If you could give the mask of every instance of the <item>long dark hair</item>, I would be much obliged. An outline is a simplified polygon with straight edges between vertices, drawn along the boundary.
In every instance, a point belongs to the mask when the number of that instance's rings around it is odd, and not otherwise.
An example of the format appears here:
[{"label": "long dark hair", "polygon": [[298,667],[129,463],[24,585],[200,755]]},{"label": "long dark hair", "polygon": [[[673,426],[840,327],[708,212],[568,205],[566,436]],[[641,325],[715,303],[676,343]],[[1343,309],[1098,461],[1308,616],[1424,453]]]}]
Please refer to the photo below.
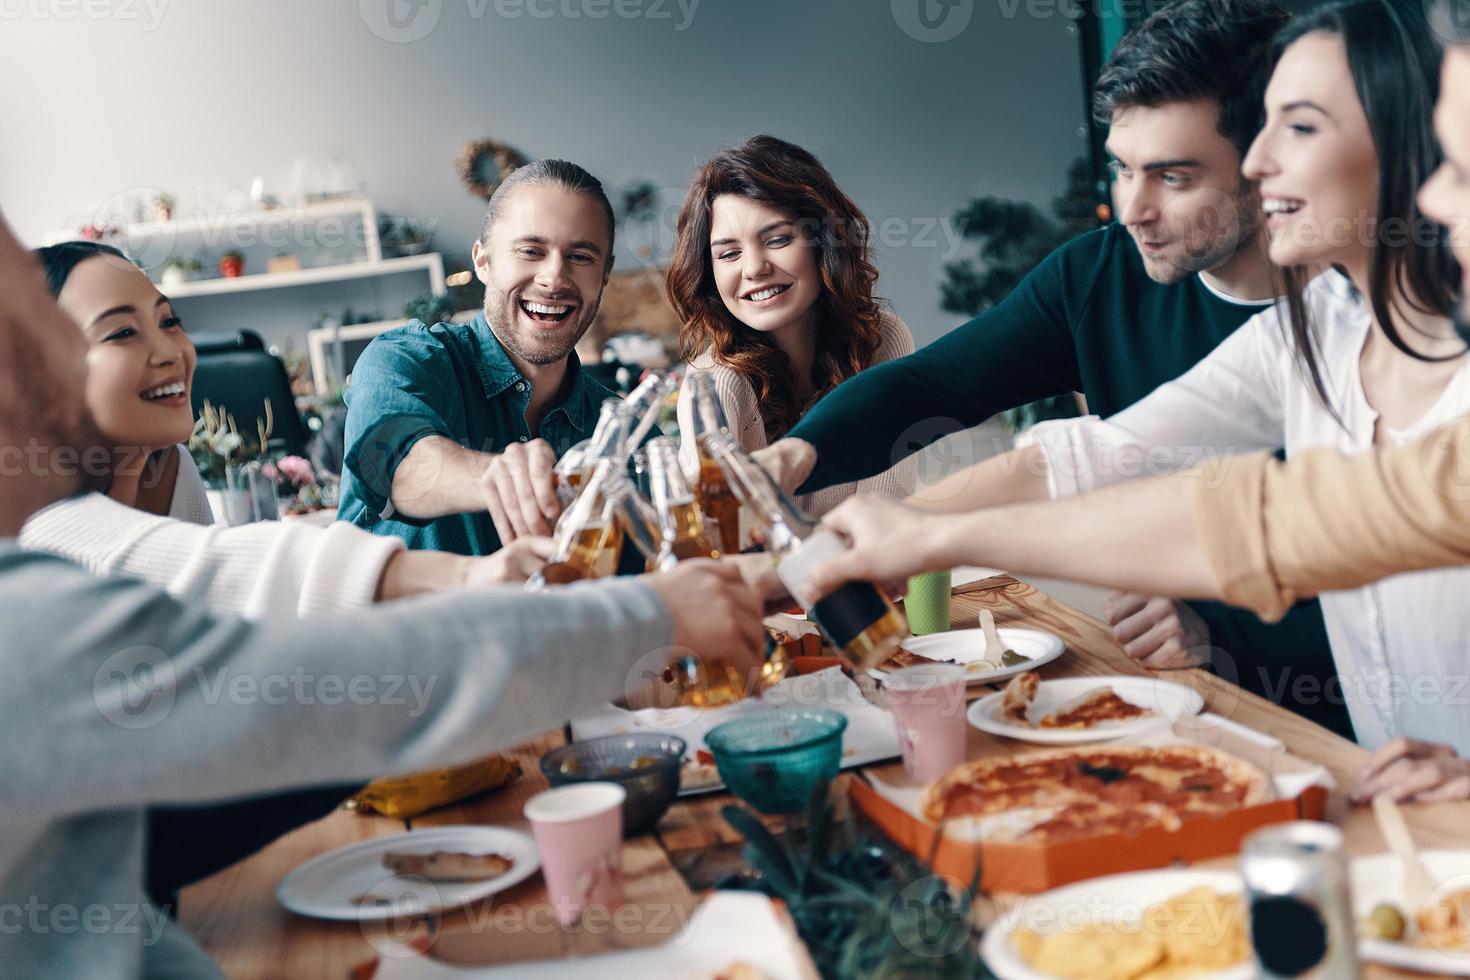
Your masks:
[{"label": "long dark hair", "polygon": [[[1416,199],[1420,187],[1441,162],[1442,154],[1433,132],[1432,118],[1438,89],[1441,54],[1422,9],[1400,10],[1386,0],[1348,0],[1302,15],[1281,32],[1274,46],[1277,62],[1288,46],[1312,33],[1328,33],[1342,37],[1356,92],[1367,118],[1380,167],[1375,240],[1372,249],[1368,298],[1379,326],[1393,345],[1409,356],[1426,361],[1451,360],[1461,355],[1439,358],[1419,354],[1405,342],[1396,324],[1405,304],[1417,312],[1439,316],[1451,316],[1460,269],[1448,246],[1446,230],[1421,213]],[[1336,414],[1318,363],[1304,294],[1309,275],[1303,268],[1282,269],[1291,332],[1297,359],[1307,372],[1321,402]]]},{"label": "long dark hair", "polygon": [[85,260],[98,256],[109,256],[122,259],[130,264],[135,264],[125,253],[113,246],[99,242],[76,240],[38,248],[32,251],[42,266],[48,288],[53,296],[58,296],[74,269]]},{"label": "long dark hair", "polygon": [[749,379],[760,403],[767,438],[774,441],[797,423],[805,407],[797,399],[797,379],[786,356],[770,337],[743,324],[727,310],[715,284],[709,246],[712,202],[721,194],[733,194],[765,204],[788,215],[815,247],[823,288],[816,304],[819,328],[813,378],[818,396],[869,366],[880,342],[880,307],[872,292],[878,275],[870,253],[870,226],[864,215],[811,153],[783,140],[762,134],[715,155],[695,173],[678,218],[676,243],[667,277],[669,297],[681,321],[681,347],[686,358],[708,350],[715,362],[729,367]]}]

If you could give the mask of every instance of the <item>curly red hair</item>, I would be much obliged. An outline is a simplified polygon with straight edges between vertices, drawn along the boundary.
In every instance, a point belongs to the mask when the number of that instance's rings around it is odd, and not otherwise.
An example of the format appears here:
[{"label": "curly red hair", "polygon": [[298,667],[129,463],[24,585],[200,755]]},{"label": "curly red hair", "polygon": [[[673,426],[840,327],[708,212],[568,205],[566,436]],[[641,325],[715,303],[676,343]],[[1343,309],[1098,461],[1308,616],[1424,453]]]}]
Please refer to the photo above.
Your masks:
[{"label": "curly red hair", "polygon": [[[681,353],[687,360],[707,350],[715,362],[731,368],[750,380],[761,406],[767,438],[773,441],[786,433],[818,397],[870,365],[880,342],[880,305],[872,293],[878,274],[870,253],[870,226],[864,215],[811,153],[786,141],[762,134],[717,154],[695,172],[678,217],[676,242],[667,276],[669,298],[680,319]],[[797,380],[787,357],[768,335],[747,326],[729,312],[716,288],[709,246],[712,202],[722,194],[735,194],[787,214],[815,247],[823,288],[817,302],[819,333],[813,371],[816,395],[803,405],[797,397]]]}]

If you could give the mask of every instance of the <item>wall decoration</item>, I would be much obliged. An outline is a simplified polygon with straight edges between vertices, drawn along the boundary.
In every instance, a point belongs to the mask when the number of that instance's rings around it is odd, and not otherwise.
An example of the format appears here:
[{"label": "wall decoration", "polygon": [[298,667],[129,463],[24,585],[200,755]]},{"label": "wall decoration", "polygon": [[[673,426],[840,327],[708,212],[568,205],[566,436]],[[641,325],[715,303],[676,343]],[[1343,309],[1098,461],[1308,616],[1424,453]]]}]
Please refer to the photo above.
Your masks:
[{"label": "wall decoration", "polygon": [[475,196],[488,201],[501,182],[513,171],[529,162],[522,154],[505,144],[494,140],[482,139],[469,141],[463,146],[454,164],[457,175],[468,191]]}]

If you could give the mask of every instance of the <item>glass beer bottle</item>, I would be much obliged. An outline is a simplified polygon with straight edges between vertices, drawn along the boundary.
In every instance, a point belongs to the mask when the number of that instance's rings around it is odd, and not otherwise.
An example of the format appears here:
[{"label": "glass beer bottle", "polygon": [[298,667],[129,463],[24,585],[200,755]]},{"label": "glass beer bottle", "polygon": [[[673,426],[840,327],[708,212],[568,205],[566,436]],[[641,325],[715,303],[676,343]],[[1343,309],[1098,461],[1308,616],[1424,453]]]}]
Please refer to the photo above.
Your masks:
[{"label": "glass beer bottle", "polygon": [[697,372],[688,377],[689,396],[693,401],[693,440],[698,456],[697,498],[708,525],[713,543],[725,554],[737,554],[740,546],[740,500],[735,496],[723,471],[708,445],[710,437],[728,433],[728,423],[714,389],[712,377],[708,372]]},{"label": "glass beer bottle", "polygon": [[[740,450],[731,434],[712,435],[707,442],[724,471],[735,494],[767,532],[767,547],[776,559],[776,572],[793,596],[815,566],[839,554],[847,548],[840,538],[799,508],[749,455]],[[886,595],[871,583],[849,582],[805,609],[831,643],[856,665],[867,668],[884,660],[894,652],[908,635],[907,622]]]},{"label": "glass beer bottle", "polygon": [[570,509],[563,513],[555,528],[553,554],[540,571],[527,582],[527,589],[537,590],[545,587],[612,575],[616,568],[622,537],[621,529],[603,490],[613,475],[620,475],[621,464],[611,458],[599,460],[592,474],[585,482]]},{"label": "glass beer bottle", "polygon": [[633,416],[626,403],[620,399],[608,398],[602,403],[592,437],[569,448],[558,461],[553,471],[556,492],[564,510],[570,507],[577,498],[580,488],[595,467],[598,460],[620,453],[634,424]]},{"label": "glass beer bottle", "polygon": [[[648,573],[666,572],[686,558],[714,557],[713,550],[689,549],[674,547],[675,522],[663,519],[658,509],[650,505],[622,474],[615,474],[603,490],[626,536],[644,556]],[[711,707],[740,700],[747,696],[750,685],[740,671],[727,664],[708,665],[694,656],[665,668],[663,680],[673,687],[678,703],[700,707]],[[756,689],[761,690],[785,676],[791,665],[784,650],[772,644],[756,681]],[[682,471],[678,468],[676,450],[671,440],[664,440],[668,447],[658,454],[667,456],[664,472],[676,473],[682,480]],[[696,512],[694,519],[684,518],[703,536]]]},{"label": "glass beer bottle", "polygon": [[643,380],[627,397],[624,402],[633,421],[631,429],[626,435],[620,449],[622,459],[626,460],[654,427],[669,397],[677,387],[677,380],[663,369],[651,369]]},{"label": "glass beer bottle", "polygon": [[662,436],[650,441],[646,449],[649,469],[650,494],[663,536],[663,546],[676,561],[702,557],[719,559],[721,552],[707,535],[704,514],[679,464],[676,446],[672,439]]}]

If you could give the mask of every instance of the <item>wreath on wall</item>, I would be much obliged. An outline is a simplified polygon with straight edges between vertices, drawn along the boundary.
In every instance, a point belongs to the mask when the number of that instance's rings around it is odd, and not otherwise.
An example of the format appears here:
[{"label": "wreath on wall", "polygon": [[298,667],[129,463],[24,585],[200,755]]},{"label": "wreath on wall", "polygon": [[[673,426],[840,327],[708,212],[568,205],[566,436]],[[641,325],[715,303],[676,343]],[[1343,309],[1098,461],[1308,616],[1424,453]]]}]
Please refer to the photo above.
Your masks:
[{"label": "wreath on wall", "polygon": [[514,171],[528,162],[522,154],[505,144],[494,140],[483,139],[469,141],[463,146],[455,162],[455,170],[467,190],[475,196],[488,201],[500,184]]}]

